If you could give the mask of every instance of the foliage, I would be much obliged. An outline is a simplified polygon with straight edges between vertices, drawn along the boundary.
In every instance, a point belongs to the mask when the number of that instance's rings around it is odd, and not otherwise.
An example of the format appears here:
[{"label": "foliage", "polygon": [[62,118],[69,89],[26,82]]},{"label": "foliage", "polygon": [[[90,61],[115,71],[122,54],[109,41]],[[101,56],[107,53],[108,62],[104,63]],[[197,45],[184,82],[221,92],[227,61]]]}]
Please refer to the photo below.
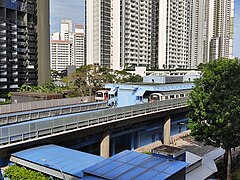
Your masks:
[{"label": "foliage", "polygon": [[240,145],[240,113],[240,65],[236,61],[232,60],[221,59],[206,65],[203,71],[203,75],[201,79],[196,80],[195,85],[191,94],[190,95],[191,99],[189,102],[189,106],[191,109],[189,114],[190,122],[189,126],[192,131],[192,135],[193,135],[199,140],[203,141],[207,144],[219,147],[220,145],[224,148],[234,148]]},{"label": "foliage", "polygon": [[5,170],[4,176],[10,179],[11,180],[23,180],[21,179],[29,180],[27,179],[32,180],[48,180],[52,179],[50,177],[43,174],[39,172],[24,168],[25,167],[16,166],[18,165],[15,165],[11,166]]},{"label": "foliage", "polygon": [[51,81],[48,82],[48,83],[38,86],[33,86],[29,84],[26,84],[22,85],[20,89],[18,90],[21,92],[31,92],[46,93],[50,93],[63,94],[65,89],[66,90],[69,88],[67,87],[60,87],[56,85]]},{"label": "foliage", "polygon": [[92,95],[106,83],[115,83],[136,82],[142,82],[142,77],[138,75],[135,76],[123,70],[124,71],[115,71],[105,67],[101,67],[90,65],[85,65],[87,66],[82,66],[78,68],[76,72],[71,74],[63,79],[64,82],[70,86],[76,88],[76,92],[78,92],[81,96]]},{"label": "foliage", "polygon": [[[87,66],[82,66],[76,70],[77,71],[63,78],[62,81],[66,83],[68,85],[65,87],[60,87],[55,85],[53,81],[51,81],[47,83],[40,86],[32,86],[28,84],[24,84],[20,89],[20,92],[29,92],[50,93],[55,93],[62,94],[66,97],[71,97],[86,96],[90,95],[91,96],[106,83],[114,83],[137,82],[142,82],[142,77],[138,75],[133,75],[123,70],[124,71],[115,71],[105,67],[101,67],[90,65],[85,65]],[[52,71],[52,78],[56,79],[59,75],[56,71]]]},{"label": "foliage", "polygon": [[190,99],[188,103],[190,108],[188,116],[190,120],[189,123],[189,127],[191,130],[191,134],[197,139],[195,140],[201,141],[208,145],[211,145],[217,147],[221,147],[229,151],[229,158],[231,155],[231,148],[239,147],[240,143],[240,83],[240,66],[236,60],[220,59],[205,65],[203,71],[203,77],[195,81],[195,86],[190,94]]}]

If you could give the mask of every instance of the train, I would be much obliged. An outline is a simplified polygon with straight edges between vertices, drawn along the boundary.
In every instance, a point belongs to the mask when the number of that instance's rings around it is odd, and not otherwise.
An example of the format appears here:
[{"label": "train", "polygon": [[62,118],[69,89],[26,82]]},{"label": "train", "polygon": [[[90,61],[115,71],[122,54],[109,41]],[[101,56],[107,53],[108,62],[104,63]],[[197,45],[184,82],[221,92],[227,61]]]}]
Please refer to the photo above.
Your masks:
[{"label": "train", "polygon": [[152,102],[165,100],[179,98],[183,98],[187,96],[189,94],[190,90],[183,90],[181,91],[177,91],[169,92],[169,94],[159,93],[160,92],[152,93],[149,97],[149,101],[147,102]]},{"label": "train", "polygon": [[109,98],[107,97],[109,96],[108,93],[110,91],[106,90],[98,90],[95,95],[95,100],[96,102],[103,101],[108,101]]}]

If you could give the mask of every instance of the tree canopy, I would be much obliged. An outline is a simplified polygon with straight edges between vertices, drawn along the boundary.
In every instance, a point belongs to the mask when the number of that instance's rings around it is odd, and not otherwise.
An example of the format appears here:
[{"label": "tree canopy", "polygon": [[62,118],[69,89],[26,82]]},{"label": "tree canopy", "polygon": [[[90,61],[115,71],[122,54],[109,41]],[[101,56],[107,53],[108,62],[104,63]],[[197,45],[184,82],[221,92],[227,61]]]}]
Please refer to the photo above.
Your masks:
[{"label": "tree canopy", "polygon": [[240,144],[240,65],[236,60],[220,59],[212,62],[204,66],[202,78],[195,80],[195,86],[190,94],[189,106],[190,110],[188,115],[189,119],[189,127],[191,130],[191,134],[198,140],[203,142],[208,145],[211,145],[217,147],[221,147],[225,149],[230,153],[232,148],[238,147]]}]

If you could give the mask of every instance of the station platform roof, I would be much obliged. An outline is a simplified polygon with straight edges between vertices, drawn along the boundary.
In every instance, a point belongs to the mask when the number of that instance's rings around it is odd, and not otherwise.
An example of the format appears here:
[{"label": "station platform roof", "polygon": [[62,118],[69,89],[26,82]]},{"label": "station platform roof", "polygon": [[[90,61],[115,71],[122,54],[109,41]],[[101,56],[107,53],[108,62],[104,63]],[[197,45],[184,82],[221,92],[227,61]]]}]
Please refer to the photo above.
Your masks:
[{"label": "station platform roof", "polygon": [[82,171],[87,175],[83,179],[87,180],[94,179],[117,179],[121,180],[130,179],[153,179],[151,180],[158,179],[165,179],[169,178],[185,168],[189,164],[181,161],[173,161],[163,158],[150,156],[150,155],[140,153],[132,151],[127,150],[120,153],[102,161]]},{"label": "station platform roof", "polygon": [[55,145],[45,145],[25,150],[15,153],[11,155],[10,161],[41,172],[57,177],[61,179],[78,179],[83,177],[83,170],[91,166],[104,160],[105,158],[98,156],[78,151],[70,149]]}]

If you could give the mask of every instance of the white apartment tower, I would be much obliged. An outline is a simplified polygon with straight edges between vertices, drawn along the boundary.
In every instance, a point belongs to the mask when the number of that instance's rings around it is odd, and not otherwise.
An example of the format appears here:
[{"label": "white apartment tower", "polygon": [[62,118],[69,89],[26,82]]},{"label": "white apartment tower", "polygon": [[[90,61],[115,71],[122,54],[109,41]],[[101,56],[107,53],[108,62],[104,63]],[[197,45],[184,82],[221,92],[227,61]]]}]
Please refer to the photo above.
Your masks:
[{"label": "white apartment tower", "polygon": [[159,8],[158,13],[159,18],[158,25],[158,67],[159,69],[164,68],[189,68],[190,40],[190,36],[191,28],[190,21],[191,23],[190,12],[191,0],[159,0]]},{"label": "white apartment tower", "polygon": [[85,65],[84,52],[84,26],[80,25],[75,25],[75,32],[72,32],[72,21],[70,20],[65,19],[61,21],[61,32],[56,32],[52,33],[51,48],[51,69],[54,70],[59,71],[59,72],[64,70],[69,66],[76,66],[76,68]]},{"label": "white apartment tower", "polygon": [[60,72],[66,69],[67,66],[72,65],[72,42],[68,41],[60,40],[52,40],[51,43],[51,70],[55,70],[59,72]]},{"label": "white apartment tower", "polygon": [[151,63],[151,6],[152,0],[131,1],[129,0],[86,0],[86,40],[87,44],[86,48],[87,64],[94,64],[111,68],[116,69],[132,68],[136,66],[143,66],[150,67]]},{"label": "white apartment tower", "polygon": [[73,58],[74,62],[73,62],[74,64],[77,68],[84,65],[85,64],[84,57],[84,26],[80,25],[75,25],[75,31],[73,41]]},{"label": "white apartment tower", "polygon": [[61,22],[61,28],[60,32],[61,32],[60,36],[61,40],[67,40],[67,41],[69,40],[72,33],[72,20],[70,19],[62,19]]},{"label": "white apartment tower", "polygon": [[193,0],[192,23],[192,37],[191,66],[194,67],[201,63],[206,63],[212,60],[220,58],[220,57],[233,58],[233,40],[234,18],[234,0]]}]

